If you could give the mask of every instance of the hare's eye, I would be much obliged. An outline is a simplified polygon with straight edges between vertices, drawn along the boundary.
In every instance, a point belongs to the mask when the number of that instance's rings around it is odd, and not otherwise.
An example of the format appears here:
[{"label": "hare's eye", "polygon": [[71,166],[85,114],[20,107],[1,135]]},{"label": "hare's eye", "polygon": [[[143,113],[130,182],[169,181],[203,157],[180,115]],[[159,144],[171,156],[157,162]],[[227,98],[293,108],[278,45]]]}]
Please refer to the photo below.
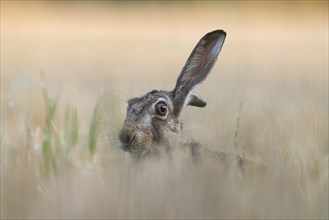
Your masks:
[{"label": "hare's eye", "polygon": [[166,103],[162,102],[160,102],[156,104],[155,109],[157,113],[158,114],[162,116],[165,116],[167,112],[167,107]]}]

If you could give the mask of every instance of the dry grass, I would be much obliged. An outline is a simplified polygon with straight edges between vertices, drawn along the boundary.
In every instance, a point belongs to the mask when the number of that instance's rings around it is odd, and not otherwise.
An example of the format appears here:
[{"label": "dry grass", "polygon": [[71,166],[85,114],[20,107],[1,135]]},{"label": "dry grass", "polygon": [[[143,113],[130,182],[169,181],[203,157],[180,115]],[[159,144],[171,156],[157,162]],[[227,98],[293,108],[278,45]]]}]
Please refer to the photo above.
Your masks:
[{"label": "dry grass", "polygon": [[[328,2],[217,2],[161,3],[147,2],[135,4],[114,2],[1,2],[1,218],[240,218],[285,218],[328,219],[328,49]],[[198,140],[209,148],[238,153],[267,166],[266,173],[255,170],[249,171],[243,176],[232,166],[221,166],[208,160],[196,166],[183,154],[177,153],[173,159],[149,160],[136,164],[128,155],[114,149],[116,133],[125,117],[126,100],[154,89],[171,89],[180,70],[193,47],[203,34],[217,28],[225,29],[228,35],[218,62],[209,77],[196,91],[209,103],[205,109],[189,108],[184,113],[184,138]]]}]

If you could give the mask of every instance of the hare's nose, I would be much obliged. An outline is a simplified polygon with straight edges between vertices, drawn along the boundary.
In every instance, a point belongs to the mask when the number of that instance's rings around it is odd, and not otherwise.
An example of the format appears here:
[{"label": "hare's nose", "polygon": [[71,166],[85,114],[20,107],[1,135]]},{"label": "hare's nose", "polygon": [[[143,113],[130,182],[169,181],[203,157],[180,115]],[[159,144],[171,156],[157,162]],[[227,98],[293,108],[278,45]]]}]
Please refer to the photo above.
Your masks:
[{"label": "hare's nose", "polygon": [[119,138],[120,140],[123,144],[128,145],[132,142],[135,136],[134,135],[134,134],[127,129],[123,129],[120,131]]}]

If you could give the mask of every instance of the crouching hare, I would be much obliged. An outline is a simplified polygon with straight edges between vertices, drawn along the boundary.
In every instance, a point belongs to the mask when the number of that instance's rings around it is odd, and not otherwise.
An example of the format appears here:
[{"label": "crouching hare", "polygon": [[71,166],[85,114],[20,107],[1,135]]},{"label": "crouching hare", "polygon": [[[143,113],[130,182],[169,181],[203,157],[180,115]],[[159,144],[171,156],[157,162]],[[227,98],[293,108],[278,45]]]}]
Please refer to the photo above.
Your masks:
[{"label": "crouching hare", "polygon": [[131,98],[128,102],[127,115],[122,128],[119,134],[118,144],[121,149],[129,152],[137,158],[139,158],[166,152],[170,152],[173,147],[177,147],[177,142],[172,141],[179,139],[179,146],[189,149],[194,160],[198,159],[204,152],[214,158],[221,160],[227,158],[236,158],[240,164],[247,161],[238,155],[224,152],[212,151],[207,148],[203,148],[197,142],[185,143],[180,138],[182,127],[182,123],[180,117],[183,110],[186,106],[205,107],[207,103],[191,91],[205,80],[215,63],[223,45],[227,34],[222,30],[215,30],[202,37],[193,50],[177,79],[176,86],[172,91],[158,90],[151,91],[140,97]]}]

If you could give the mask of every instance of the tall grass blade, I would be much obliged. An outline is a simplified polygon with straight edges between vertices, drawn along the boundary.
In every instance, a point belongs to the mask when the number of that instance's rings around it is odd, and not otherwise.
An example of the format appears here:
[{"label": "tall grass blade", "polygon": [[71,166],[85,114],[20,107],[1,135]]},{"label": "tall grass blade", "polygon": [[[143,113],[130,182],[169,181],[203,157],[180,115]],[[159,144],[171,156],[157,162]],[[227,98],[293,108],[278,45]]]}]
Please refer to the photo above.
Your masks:
[{"label": "tall grass blade", "polygon": [[100,118],[100,98],[98,98],[96,104],[94,108],[93,114],[90,125],[88,143],[88,150],[90,158],[93,156],[96,150],[97,139],[99,127],[99,123],[98,122]]},{"label": "tall grass blade", "polygon": [[56,112],[57,106],[57,100],[55,99],[51,99],[46,88],[43,88],[43,96],[46,109],[46,121],[44,127],[44,133],[42,147],[42,151],[44,164],[43,169],[45,175],[49,174],[51,167],[51,165],[54,165],[53,157],[52,152],[52,131],[53,131],[52,127],[52,123]]}]

